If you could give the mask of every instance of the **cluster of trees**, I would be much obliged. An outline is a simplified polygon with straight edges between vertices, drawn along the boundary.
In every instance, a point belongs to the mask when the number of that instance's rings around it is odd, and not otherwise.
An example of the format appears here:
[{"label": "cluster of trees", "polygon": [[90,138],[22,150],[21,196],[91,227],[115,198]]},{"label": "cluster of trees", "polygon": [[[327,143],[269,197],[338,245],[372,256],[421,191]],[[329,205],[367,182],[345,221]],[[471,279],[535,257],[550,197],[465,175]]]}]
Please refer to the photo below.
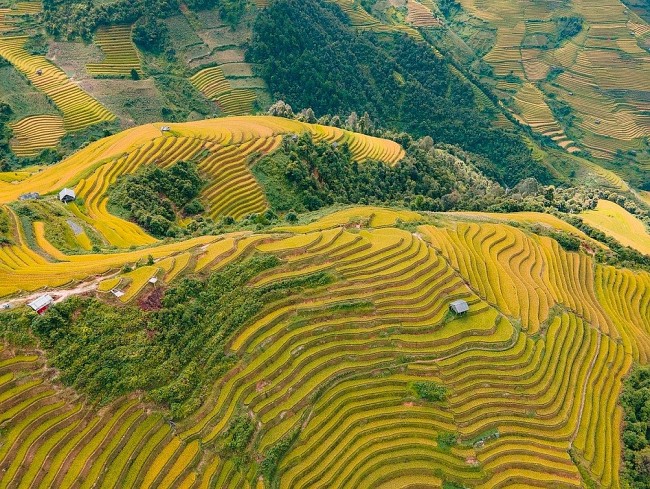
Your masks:
[{"label": "cluster of trees", "polygon": [[431,381],[417,381],[412,384],[413,390],[420,399],[431,402],[440,402],[446,400],[448,393],[447,389],[443,386]]},{"label": "cluster of trees", "polygon": [[633,269],[642,269],[650,271],[650,256],[642,253],[632,248],[623,245],[613,238],[602,232],[584,223],[580,217],[576,216],[569,216],[565,219],[571,224],[592,238],[608,246],[609,250],[597,250],[596,257],[599,262],[621,267]]},{"label": "cluster of trees", "polygon": [[316,210],[336,203],[351,204],[391,204],[408,206],[421,210],[443,210],[442,197],[453,189],[455,180],[453,169],[435,158],[430,153],[413,144],[409,148],[409,154],[403,161],[391,168],[382,162],[368,161],[360,165],[353,160],[347,144],[338,145],[325,142],[315,143],[309,134],[285,138],[281,150],[264,158],[253,167],[253,173],[262,184],[272,208],[277,212],[295,211],[300,212]]},{"label": "cluster of trees", "polygon": [[156,237],[175,236],[183,232],[175,223],[180,212],[185,216],[195,215],[203,211],[204,207],[197,198],[202,187],[203,181],[194,163],[188,162],[179,162],[169,168],[163,169],[154,164],[146,166],[131,174],[121,176],[109,190],[109,205],[112,211],[127,218],[132,220]]},{"label": "cluster of trees", "polygon": [[4,209],[0,208],[0,246],[4,244],[12,244],[13,242],[11,231],[11,225],[9,217],[7,213]]},{"label": "cluster of trees", "polygon": [[43,5],[44,13],[43,18],[45,27],[48,32],[56,37],[71,39],[80,37],[89,41],[97,27],[105,25],[132,23],[143,17],[152,18],[163,18],[177,13],[179,8],[178,0],[119,0],[111,3],[97,2],[90,0],[44,0]]},{"label": "cluster of trees", "polygon": [[446,18],[450,18],[451,17],[462,9],[461,5],[455,0],[439,0],[438,4],[441,11]]},{"label": "cluster of trees", "polygon": [[584,21],[582,17],[574,16],[561,16],[554,19],[557,35],[557,43],[560,43],[565,40],[573,38],[582,31]]},{"label": "cluster of trees", "polygon": [[624,448],[623,452],[624,464],[622,473],[623,479],[629,487],[633,487],[637,489],[650,489],[650,366],[636,366],[625,381],[620,401],[624,411],[624,419],[623,438]]},{"label": "cluster of trees", "polygon": [[[95,2],[91,0],[43,0],[45,29],[54,36],[69,39],[80,37],[89,40],[98,26],[128,23],[137,23],[133,38],[142,48],[153,50],[161,50],[166,40],[167,30],[165,24],[159,20],[179,13],[181,0],[118,0],[114,2]],[[224,21],[234,25],[241,19],[247,4],[247,0],[189,0],[184,2],[190,9],[197,10],[217,7]]]},{"label": "cluster of trees", "polygon": [[[3,102],[0,102],[0,171],[5,171],[9,169],[13,154],[10,149],[9,144],[12,135],[12,131],[8,124],[12,117],[13,113],[11,106]],[[4,59],[0,57],[0,65]]]},{"label": "cluster of trees", "polygon": [[240,412],[232,421],[223,436],[222,445],[225,454],[232,460],[236,467],[240,468],[251,462],[248,447],[255,431],[255,425],[253,420],[244,412]]},{"label": "cluster of trees", "polygon": [[408,132],[416,137],[431,136],[435,141],[454,144],[489,159],[498,171],[499,180],[512,186],[524,177],[533,176],[543,183],[551,182],[553,177],[547,167],[535,161],[521,134],[494,128],[491,121],[492,114],[478,106],[472,86],[456,74],[445,59],[441,59],[426,45],[417,43],[407,36],[386,39],[372,33],[358,34],[348,23],[347,18],[337,5],[313,0],[277,0],[257,17],[247,59],[260,65],[260,74],[266,81],[274,96],[296,107],[311,107],[317,116],[325,114],[366,113],[389,129]]},{"label": "cluster of trees", "polygon": [[[135,44],[141,49],[155,53],[163,52],[169,42],[169,34],[167,26],[161,19],[151,16],[144,16],[137,21],[133,28],[132,37]],[[137,75],[137,71],[134,73]]]}]

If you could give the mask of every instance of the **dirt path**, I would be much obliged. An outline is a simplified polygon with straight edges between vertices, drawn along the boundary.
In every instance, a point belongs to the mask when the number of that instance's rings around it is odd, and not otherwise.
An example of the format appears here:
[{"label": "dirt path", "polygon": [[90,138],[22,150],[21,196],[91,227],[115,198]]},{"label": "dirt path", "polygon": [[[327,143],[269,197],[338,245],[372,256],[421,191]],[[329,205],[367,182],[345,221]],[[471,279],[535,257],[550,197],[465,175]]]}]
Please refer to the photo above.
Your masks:
[{"label": "dirt path", "polygon": [[58,303],[71,296],[83,294],[88,292],[92,292],[96,290],[99,282],[118,274],[120,272],[115,272],[114,274],[99,276],[89,280],[77,284],[72,287],[66,288],[65,287],[50,290],[46,289],[31,293],[28,295],[18,297],[4,301],[0,300],[0,304],[9,304],[12,309],[26,304],[34,300],[43,295],[47,294],[51,295],[54,300],[54,303]]}]

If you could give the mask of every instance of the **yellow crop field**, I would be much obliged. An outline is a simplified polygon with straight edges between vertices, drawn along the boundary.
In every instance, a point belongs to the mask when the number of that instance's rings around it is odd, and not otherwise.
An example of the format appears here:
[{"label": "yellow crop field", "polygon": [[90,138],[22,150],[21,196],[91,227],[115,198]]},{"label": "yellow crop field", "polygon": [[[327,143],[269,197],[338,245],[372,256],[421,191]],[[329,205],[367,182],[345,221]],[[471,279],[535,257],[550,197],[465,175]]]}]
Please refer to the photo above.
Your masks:
[{"label": "yellow crop field", "polygon": [[252,113],[253,109],[253,103],[256,99],[256,94],[252,90],[246,89],[235,89],[225,77],[220,67],[209,67],[198,72],[190,78],[190,82],[208,98],[215,101],[226,114],[231,115],[243,115]]},{"label": "yellow crop field", "polygon": [[[70,441],[53,445],[46,436],[29,438],[30,447],[57,462],[44,472],[18,472],[16,459],[26,448],[6,451],[7,477],[27,483],[40,474],[41,479],[64,484],[83,472],[88,485],[138,480],[145,488],[195,482],[224,488],[233,480],[238,487],[257,484],[255,474],[240,471],[226,458],[211,451],[242,403],[247,406],[268,445],[301,425],[295,442],[277,467],[281,487],[401,487],[402,483],[426,485],[442,474],[468,486],[492,488],[513,476],[525,486],[581,488],[581,474],[566,453],[572,445],[592,477],[605,487],[618,487],[620,411],[613,402],[633,359],[646,362],[650,353],[650,325],[644,315],[650,306],[649,275],[595,266],[587,256],[562,252],[549,238],[537,238],[505,224],[460,222],[443,227],[419,226],[417,235],[393,227],[387,216],[376,229],[369,218],[380,210],[361,207],[330,215],[324,231],[295,226],[257,245],[257,251],[281,255],[284,265],[254,286],[266,286],[276,280],[308,274],[321,260],[338,279],[324,289],[316,289],[298,300],[270,307],[229,341],[230,353],[243,356],[234,371],[217,384],[200,410],[182,423],[174,435],[152,414],[143,413],[126,401],[108,409],[96,424],[75,404],[46,405],[37,400],[21,414],[10,412],[10,431],[18,441],[33,419],[45,420],[44,429],[72,416]],[[430,403],[414,398],[409,386],[424,379],[442,383],[450,392],[444,403]],[[234,240],[255,237],[236,235],[198,249],[206,265],[233,248]],[[150,460],[122,471],[114,463],[119,438],[133,460]],[[449,300],[465,297],[471,309],[463,318],[446,314]],[[442,433],[454,433],[461,443],[448,450],[440,450],[437,440]],[[135,273],[147,277],[159,267],[144,267],[125,275],[135,280]],[[404,368],[395,369],[395,357],[407,354],[409,359]],[[305,422],[294,417],[309,405],[311,414]],[[339,227],[360,218],[361,229]],[[360,301],[370,306],[335,308]],[[16,383],[0,384],[0,395]],[[516,326],[508,317],[520,318],[523,328]],[[541,334],[538,321],[547,323]]]},{"label": "yellow crop field", "polygon": [[538,224],[579,236],[580,238],[588,240],[588,236],[577,228],[559,218],[552,215],[541,212],[506,212],[502,213],[492,212],[471,212],[449,212],[439,215],[444,216],[453,216],[464,217],[472,219],[490,219],[503,222],[513,221],[528,224]]},{"label": "yellow crop field", "polygon": [[64,127],[66,131],[75,131],[100,122],[114,120],[115,116],[102,105],[69,79],[66,74],[43,56],[29,54],[23,47],[28,38],[24,36],[0,38],[0,56],[4,58],[27,77],[34,86],[46,94],[63,114]]},{"label": "yellow crop field", "polygon": [[8,8],[0,8],[0,34],[5,35],[10,34],[8,35],[14,34],[20,30],[20,23],[23,16],[34,16],[42,11],[42,3],[38,1],[25,1],[21,2],[15,2]]},{"label": "yellow crop field", "polygon": [[[572,460],[577,459],[599,487],[620,488],[622,410],[615,403],[631,364],[650,362],[650,274],[600,265],[591,254],[565,252],[555,240],[507,223],[536,223],[585,238],[578,230],[553,217],[541,214],[422,213],[381,207],[351,207],[316,216],[310,223],[273,229],[160,241],[108,212],[104,194],[112,181],[150,162],[167,167],[180,160],[197,158],[200,171],[220,184],[218,192],[205,191],[209,205],[239,216],[236,205],[262,193],[228,178],[247,179],[246,155],[274,150],[284,135],[309,132],[326,141],[346,139],[360,161],[381,154],[387,164],[395,164],[403,154],[395,143],[274,117],[236,117],[192,123],[142,126],[93,143],[62,162],[7,184],[8,178],[0,178],[0,201],[11,205],[19,194],[35,190],[45,195],[42,206],[67,210],[115,248],[67,255],[46,238],[46,219],[23,228],[20,214],[7,204],[14,242],[0,247],[0,296],[16,302],[40,294],[94,293],[118,307],[135,307],[137,297],[185,276],[206,276],[250,255],[274,255],[276,265],[251,278],[246,286],[251,293],[273,291],[249,321],[223,339],[228,371],[203,392],[200,405],[183,420],[171,420],[138,392],[98,408],[54,384],[43,353],[0,348],[0,422],[4,428],[0,448],[0,487],[273,487],[258,465],[282,448],[272,473],[277,487],[422,487],[450,482],[467,487],[584,487],[583,474]],[[226,441],[242,416],[249,417],[254,432],[246,446],[246,458],[236,458]],[[48,203],[48,196],[66,185],[73,186],[84,201],[70,204]],[[277,285],[316,276],[318,284],[283,295]],[[446,390],[439,400],[426,399],[416,388],[421,382],[434,382]],[[456,316],[449,307],[456,299],[467,302],[468,313]],[[118,300],[109,291],[125,293]]]},{"label": "yellow crop field", "polygon": [[408,14],[406,20],[414,26],[417,27],[437,27],[441,25],[441,21],[436,17],[430,8],[421,3],[416,0],[410,0],[407,2]]},{"label": "yellow crop field", "polygon": [[107,292],[112,290],[118,286],[121,282],[123,280],[119,277],[115,277],[115,278],[106,279],[100,282],[97,288],[98,291],[103,292]]},{"label": "yellow crop field", "polygon": [[18,169],[14,171],[6,172],[0,172],[0,181],[10,183],[18,182],[32,176],[41,171],[43,167],[39,165],[35,165],[33,166],[25,167]]},{"label": "yellow crop field", "polygon": [[586,223],[614,238],[622,244],[633,248],[645,254],[650,254],[650,232],[644,223],[622,207],[613,202],[605,200],[599,200],[596,209],[583,212],[581,216]]},{"label": "yellow crop field", "polygon": [[58,116],[41,115],[27,117],[11,125],[13,132],[13,138],[11,142],[11,148],[14,153],[19,156],[34,156],[44,149],[53,148],[57,146],[61,138],[65,135],[64,120]]},{"label": "yellow crop field", "polygon": [[100,48],[104,54],[104,58],[101,62],[88,64],[86,68],[88,72],[94,75],[111,76],[122,76],[126,77],[131,76],[131,71],[134,70],[141,76],[142,72],[141,62],[137,51],[131,39],[131,25],[116,25],[108,27],[100,27],[95,34],[95,42]]}]

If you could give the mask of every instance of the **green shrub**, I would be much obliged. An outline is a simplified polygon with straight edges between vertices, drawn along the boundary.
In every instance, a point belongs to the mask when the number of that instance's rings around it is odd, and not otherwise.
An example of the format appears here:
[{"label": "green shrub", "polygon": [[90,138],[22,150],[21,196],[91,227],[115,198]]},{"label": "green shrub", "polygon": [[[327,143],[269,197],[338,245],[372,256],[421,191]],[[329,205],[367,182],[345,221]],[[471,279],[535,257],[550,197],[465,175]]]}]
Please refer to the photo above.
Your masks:
[{"label": "green shrub", "polygon": [[441,450],[445,451],[449,451],[451,448],[457,444],[457,434],[448,432],[442,432],[438,434],[437,440],[438,446]]},{"label": "green shrub", "polygon": [[250,442],[255,430],[255,425],[252,419],[247,414],[241,413],[234,418],[224,435],[225,440],[224,447],[229,452],[234,455],[242,455],[246,453],[247,446]]},{"label": "green shrub", "polygon": [[428,381],[417,381],[412,384],[412,387],[418,397],[423,400],[431,402],[440,402],[446,400],[448,392],[446,388],[434,382]]}]

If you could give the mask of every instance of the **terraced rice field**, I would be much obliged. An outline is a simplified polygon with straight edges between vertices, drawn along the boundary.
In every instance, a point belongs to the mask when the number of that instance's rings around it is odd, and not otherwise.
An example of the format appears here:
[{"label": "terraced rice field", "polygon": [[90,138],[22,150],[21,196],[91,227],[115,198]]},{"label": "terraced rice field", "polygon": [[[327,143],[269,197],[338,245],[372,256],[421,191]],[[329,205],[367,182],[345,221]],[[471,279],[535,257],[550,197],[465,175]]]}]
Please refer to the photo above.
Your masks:
[{"label": "terraced rice field", "polygon": [[85,200],[82,206],[72,203],[68,207],[75,216],[95,229],[108,244],[121,248],[153,244],[156,240],[135,225],[108,212],[106,190],[121,175],[133,172],[142,165],[154,163],[164,168],[182,160],[195,160],[208,182],[202,193],[210,217],[231,216],[237,218],[265,210],[267,205],[261,189],[253,177],[248,167],[250,161],[277,148],[283,135],[310,132],[316,139],[338,144],[348,143],[355,159],[361,162],[372,158],[392,165],[404,157],[404,150],[394,142],[330,127],[306,124],[279,118],[250,116],[170,125],[171,131],[161,133],[162,124],[151,124],[128,130],[93,144],[60,163],[22,181],[16,185],[0,181],[0,201],[7,203],[27,192],[38,192],[43,195],[57,192],[64,187],[74,187],[77,195]]},{"label": "terraced rice field", "polygon": [[642,253],[650,255],[650,231],[644,223],[632,214],[616,203],[605,200],[599,200],[596,209],[583,212],[581,216],[584,222],[603,232],[612,237],[624,245],[634,248]]},{"label": "terraced rice field", "polygon": [[34,86],[45,93],[54,103],[63,115],[64,130],[69,131],[75,131],[103,121],[113,120],[115,116],[68,78],[66,74],[43,56],[29,54],[23,47],[28,38],[23,36],[0,38],[0,56],[4,58],[25,75]]},{"label": "terraced rice field", "polygon": [[[650,57],[643,47],[648,31],[648,24],[628,9],[618,0],[577,0],[561,9],[553,2],[539,2],[532,0],[501,1],[461,0],[464,9],[497,30],[495,47],[483,58],[495,68],[496,75],[501,78],[497,87],[513,93],[515,102],[520,111],[519,118],[535,130],[552,138],[562,147],[572,152],[583,146],[597,158],[613,159],[617,150],[636,151],[641,147],[641,141],[650,134],[650,120],[647,116],[647,95],[650,91]],[[537,42],[543,43],[544,36],[554,32],[553,18],[559,15],[577,15],[584,19],[584,30],[573,38],[550,48],[539,48]],[[567,128],[554,119],[542,97],[534,92],[540,89],[571,108],[576,117],[575,123],[580,140],[574,143],[564,132]],[[545,78],[552,67],[563,70],[551,85]],[[524,84],[514,84],[505,79],[510,75],[517,75]],[[646,160],[638,162],[644,169],[647,164]]]},{"label": "terraced rice field", "polygon": [[42,3],[37,1],[27,1],[25,2],[16,2],[12,6],[0,8],[0,35],[9,35],[17,33],[20,31],[20,23],[23,19],[23,17],[36,15],[42,11]]},{"label": "terraced rice field", "polygon": [[539,133],[552,139],[557,145],[570,152],[575,152],[580,150],[567,136],[562,128],[558,123],[552,113],[545,101],[543,93],[531,83],[524,83],[520,90],[514,96],[514,100],[521,111],[521,115],[516,116],[520,122],[526,124]]},{"label": "terraced rice field", "polygon": [[417,30],[410,26],[395,24],[385,24],[365,10],[359,3],[352,0],[327,0],[339,5],[342,11],[347,15],[350,20],[351,25],[360,30],[368,30],[376,32],[403,33],[408,35],[418,42],[423,40],[421,35]]},{"label": "terraced rice field", "polygon": [[256,99],[256,94],[252,90],[246,89],[239,89],[233,88],[229,80],[225,78],[224,74],[221,67],[213,67],[202,69],[190,78],[190,82],[208,98],[215,101],[224,112],[229,115],[243,115],[253,113],[253,104]]},{"label": "terraced rice field", "polygon": [[18,156],[35,156],[42,150],[56,147],[61,139],[65,134],[64,121],[61,117],[54,115],[41,115],[37,116],[29,116],[11,125],[13,133],[13,138],[11,142],[11,150]]},{"label": "terraced rice field", "polygon": [[408,14],[406,20],[414,26],[417,27],[438,27],[443,23],[436,16],[429,7],[426,6],[416,0],[410,0],[407,2]]},{"label": "terraced rice field", "polygon": [[[208,242],[203,239],[164,246],[136,225],[110,213],[107,207],[106,189],[121,175],[133,172],[142,165],[151,164],[167,167],[181,160],[195,160],[208,183],[202,192],[208,215],[216,219],[222,216],[240,217],[264,211],[267,206],[264,194],[249,170],[249,162],[277,148],[284,134],[312,133],[316,139],[349,146],[356,160],[362,162],[370,158],[394,164],[403,157],[404,151],[397,143],[324,126],[306,124],[281,118],[251,116],[171,125],[170,131],[160,132],[161,124],[152,124],[131,129],[92,144],[60,163],[37,172],[23,175],[0,174],[0,200],[5,203],[13,202],[23,193],[38,192],[42,195],[55,194],[63,187],[72,187],[83,201],[68,204],[56,212],[68,212],[70,218],[94,230],[106,245],[125,250],[134,247],[158,246],[137,251],[111,254],[66,255],[47,241],[43,227],[35,230],[39,250],[30,249],[24,236],[18,235],[16,245],[4,248],[6,255],[0,258],[5,267],[0,267],[0,296],[25,291],[34,291],[44,287],[58,287],[89,279],[140,260],[150,252],[157,258],[167,258]],[[226,251],[229,256],[237,256],[237,245],[232,243]],[[85,240],[78,245],[87,250],[91,244],[84,233]],[[69,273],[64,272],[71,262],[77,263]],[[15,226],[20,230],[21,225],[14,215]],[[45,256],[59,261],[50,263]],[[182,259],[186,266],[189,255]]]},{"label": "terraced rice field", "polygon": [[[583,487],[580,472],[568,453],[570,447],[583,469],[601,487],[619,487],[621,409],[615,404],[622,378],[635,360],[646,364],[650,357],[650,275],[595,265],[589,255],[564,252],[555,241],[500,223],[455,221],[451,216],[439,227],[423,225],[413,232],[395,228],[396,221],[421,220],[422,216],[404,211],[363,207],[341,210],[307,226],[285,227],[268,236],[243,233],[174,246],[174,254],[160,246],[130,254],[153,253],[157,264],[139,269],[145,277],[158,268],[170,271],[190,253],[198,270],[214,268],[253,251],[278,255],[281,265],[254,278],[248,286],[261,287],[325,270],[336,281],[266,305],[257,317],[229,340],[227,348],[238,362],[214,388],[199,411],[173,428],[135,399],[124,399],[96,413],[51,386],[39,367],[43,360],[37,355],[20,356],[6,350],[0,353],[0,418],[6,421],[7,443],[0,446],[0,484],[39,487],[271,487],[254,469],[243,468],[219,451],[219,441],[235,415],[244,412],[254,420],[255,434],[249,448],[259,460],[288,436],[296,436],[277,466],[275,476],[279,487],[429,487],[451,482],[469,487]],[[432,403],[414,397],[411,383],[424,380],[437,382],[448,389],[447,401]],[[471,306],[468,315],[455,318],[446,311],[450,300],[465,298]],[[448,447],[441,443],[443,434],[452,434],[457,440]],[[65,266],[73,270],[83,262],[77,257]],[[128,282],[128,278],[112,279],[111,286]]]},{"label": "terraced rice field", "polygon": [[571,234],[598,246],[603,246],[597,244],[598,242],[589,238],[586,234],[575,227],[555,216],[548,214],[536,212],[491,213],[481,212],[460,211],[456,212],[440,213],[439,215],[444,217],[449,216],[468,218],[471,220],[491,220],[508,224],[515,223],[530,225],[537,225],[564,232]]},{"label": "terraced rice field", "polygon": [[133,69],[141,76],[142,72],[141,62],[137,51],[131,39],[132,25],[116,25],[108,27],[101,27],[96,31],[94,42],[101,49],[104,54],[104,59],[100,62],[86,65],[86,69],[90,74],[102,76],[107,76],[130,77]]}]

